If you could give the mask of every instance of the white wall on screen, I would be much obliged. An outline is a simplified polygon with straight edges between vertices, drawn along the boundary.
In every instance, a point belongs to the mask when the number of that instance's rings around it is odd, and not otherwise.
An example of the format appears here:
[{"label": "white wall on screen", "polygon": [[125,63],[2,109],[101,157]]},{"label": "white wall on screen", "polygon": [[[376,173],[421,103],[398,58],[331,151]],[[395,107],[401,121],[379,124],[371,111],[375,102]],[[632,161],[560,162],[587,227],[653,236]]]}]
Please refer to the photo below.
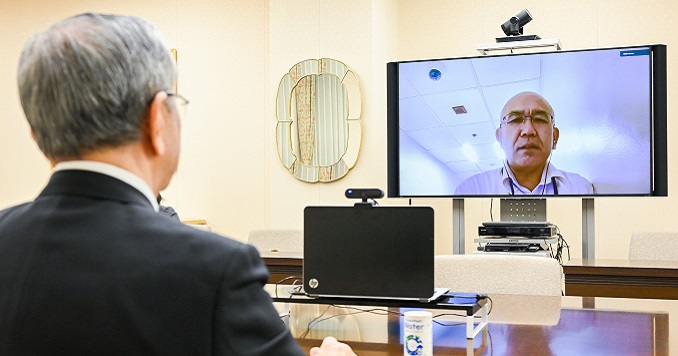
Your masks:
[{"label": "white wall on screen", "polygon": [[401,186],[401,190],[411,191],[413,195],[423,194],[429,189],[421,184],[422,175],[426,178],[427,186],[448,194],[452,194],[455,186],[452,181],[449,169],[437,159],[431,156],[429,152],[424,149],[416,142],[409,137],[402,129],[400,132],[400,144],[403,154],[401,158],[400,164],[411,168],[407,170],[401,170],[400,182]]},{"label": "white wall on screen", "polygon": [[557,149],[553,151],[552,161],[558,168],[574,171],[589,179],[594,185],[598,193],[625,193],[648,194],[650,190],[650,107],[649,84],[647,72],[638,71],[638,62],[643,62],[640,68],[649,68],[648,56],[625,57],[620,61],[619,51],[587,52],[586,57],[577,54],[544,56],[543,61],[543,94],[553,107],[560,133]]}]

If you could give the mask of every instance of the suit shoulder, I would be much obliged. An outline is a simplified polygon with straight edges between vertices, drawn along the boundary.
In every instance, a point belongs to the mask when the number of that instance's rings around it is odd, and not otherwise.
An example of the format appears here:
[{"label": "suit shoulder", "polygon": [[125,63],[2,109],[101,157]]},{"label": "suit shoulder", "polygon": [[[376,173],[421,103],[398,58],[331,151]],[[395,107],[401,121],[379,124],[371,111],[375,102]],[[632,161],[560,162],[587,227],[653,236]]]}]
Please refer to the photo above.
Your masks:
[{"label": "suit shoulder", "polygon": [[163,225],[164,232],[158,231],[158,236],[163,236],[174,243],[185,244],[190,248],[211,249],[217,251],[221,250],[225,251],[234,252],[241,250],[250,246],[245,243],[237,240],[231,237],[225,236],[209,231],[202,230],[168,218],[163,216],[160,218],[168,220]]}]

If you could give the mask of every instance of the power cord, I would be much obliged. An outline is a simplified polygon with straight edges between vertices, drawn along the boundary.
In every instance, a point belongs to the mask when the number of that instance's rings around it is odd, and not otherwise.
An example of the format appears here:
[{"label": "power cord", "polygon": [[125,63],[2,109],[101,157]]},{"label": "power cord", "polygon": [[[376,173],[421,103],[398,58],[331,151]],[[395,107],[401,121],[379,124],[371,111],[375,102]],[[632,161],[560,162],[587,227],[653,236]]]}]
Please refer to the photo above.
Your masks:
[{"label": "power cord", "polygon": [[292,284],[292,290],[288,293],[290,294],[289,298],[292,298],[295,294],[291,292],[299,292],[303,286],[303,285],[296,283],[301,283],[301,277],[299,276],[289,276],[280,280],[275,283],[275,298],[279,298],[278,295],[278,287],[285,282],[289,280],[294,280]]},{"label": "power cord", "polygon": [[571,260],[570,259],[570,249],[569,251],[570,246],[569,245],[562,235],[558,231],[557,235],[558,237],[557,241],[555,254],[552,254],[552,257],[558,261],[562,266],[564,262],[563,259],[563,250],[566,249],[567,253],[567,261]]}]

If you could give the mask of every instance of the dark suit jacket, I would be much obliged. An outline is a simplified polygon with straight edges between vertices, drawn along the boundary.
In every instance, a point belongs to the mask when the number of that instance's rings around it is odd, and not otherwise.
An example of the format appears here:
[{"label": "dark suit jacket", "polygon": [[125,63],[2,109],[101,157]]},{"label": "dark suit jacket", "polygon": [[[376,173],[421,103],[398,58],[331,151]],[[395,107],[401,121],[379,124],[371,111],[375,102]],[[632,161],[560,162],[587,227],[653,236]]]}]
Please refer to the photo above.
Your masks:
[{"label": "dark suit jacket", "polygon": [[255,354],[272,355],[303,354],[274,309],[269,296],[262,288],[269,275],[254,247],[185,225],[156,213],[145,196],[127,184],[111,177],[91,172],[71,170],[55,172],[46,187],[36,200],[0,212],[0,355],[30,354],[101,355],[164,355]]}]

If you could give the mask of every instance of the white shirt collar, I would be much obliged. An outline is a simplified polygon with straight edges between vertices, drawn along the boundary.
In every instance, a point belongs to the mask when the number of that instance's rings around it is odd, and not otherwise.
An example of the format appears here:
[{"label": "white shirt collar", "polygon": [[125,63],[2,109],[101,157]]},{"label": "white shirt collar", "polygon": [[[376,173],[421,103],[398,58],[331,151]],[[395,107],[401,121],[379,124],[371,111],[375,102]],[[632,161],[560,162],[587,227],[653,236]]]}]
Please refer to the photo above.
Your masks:
[{"label": "white shirt collar", "polygon": [[[511,182],[513,182],[514,188],[519,190],[523,193],[531,193],[533,192],[519,184],[513,173],[510,169],[507,169],[508,165],[508,161],[504,161],[504,168],[501,168],[502,182],[507,191],[511,191]],[[540,183],[534,190],[543,189],[542,186],[548,186],[551,182],[552,177],[561,178],[563,175],[561,171],[551,164],[549,159],[549,161],[542,172]]]},{"label": "white shirt collar", "polygon": [[139,191],[147,197],[156,212],[160,211],[156,198],[151,189],[141,178],[127,170],[106,163],[91,161],[77,160],[79,161],[69,161],[58,163],[54,168],[54,172],[65,170],[79,170],[90,171],[107,175],[117,179],[130,185]]}]

